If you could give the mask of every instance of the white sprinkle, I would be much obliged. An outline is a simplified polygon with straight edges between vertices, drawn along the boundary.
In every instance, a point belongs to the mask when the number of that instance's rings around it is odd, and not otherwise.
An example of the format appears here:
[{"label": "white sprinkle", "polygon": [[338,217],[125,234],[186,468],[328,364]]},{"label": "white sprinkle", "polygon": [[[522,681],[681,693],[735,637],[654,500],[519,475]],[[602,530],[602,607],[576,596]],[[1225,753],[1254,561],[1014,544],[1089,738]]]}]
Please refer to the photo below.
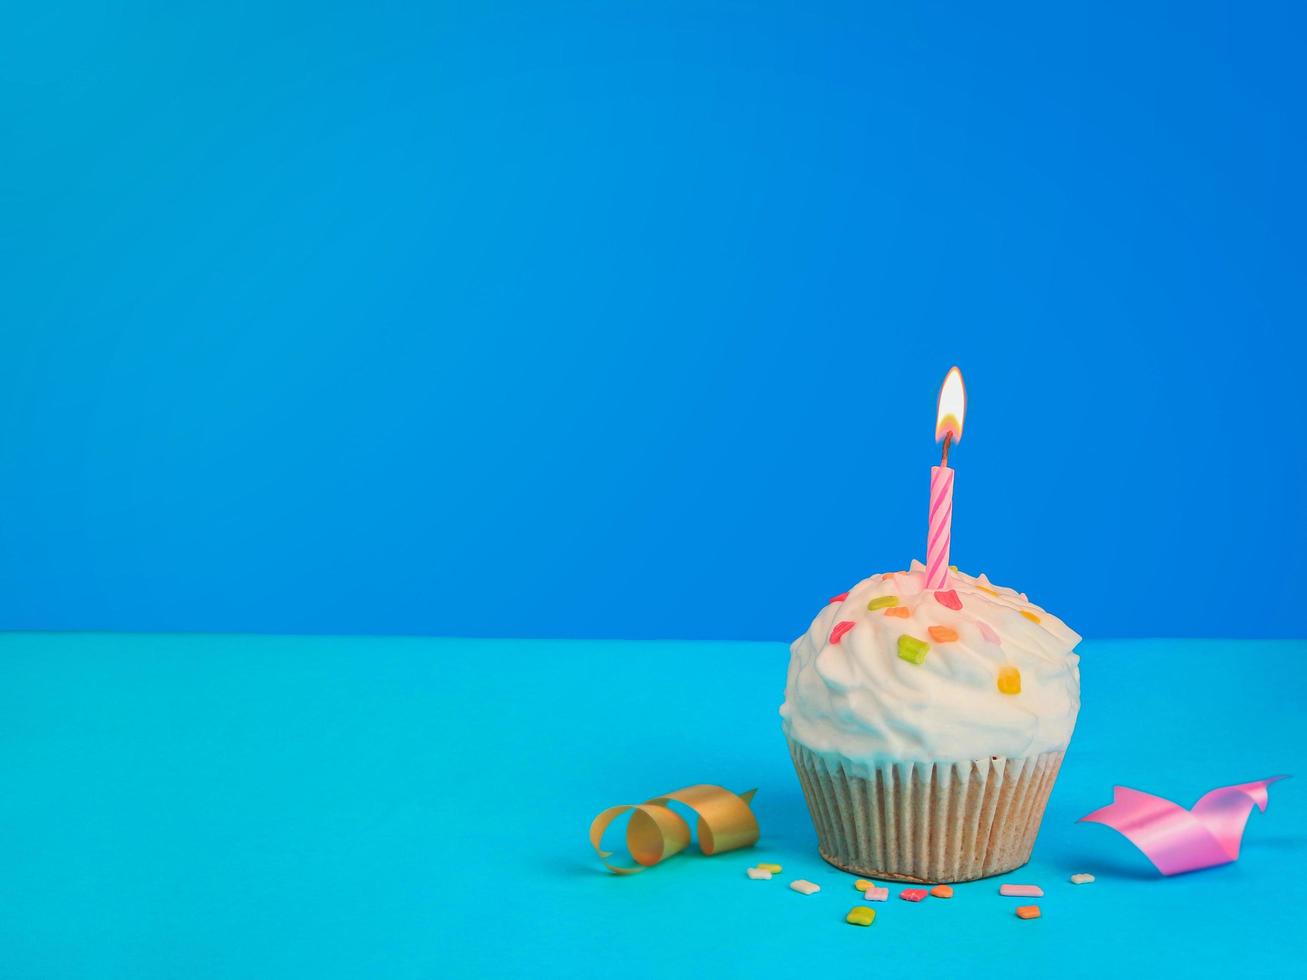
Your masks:
[{"label": "white sprinkle", "polygon": [[748,878],[756,880],[770,880],[773,876],[771,871],[754,867],[747,868]]},{"label": "white sprinkle", "polygon": [[820,886],[804,879],[796,879],[790,883],[790,888],[805,895],[810,895],[820,891]]},{"label": "white sprinkle", "polygon": [[1034,885],[1012,884],[1004,884],[1000,886],[999,894],[1004,896],[1023,897],[1042,897],[1044,894],[1041,887]]},{"label": "white sprinkle", "polygon": [[864,891],[864,900],[871,902],[882,902],[887,901],[889,893],[888,887],[882,887],[872,886]]},{"label": "white sprinkle", "polygon": [[1070,878],[1071,882],[1078,885],[1095,882],[1095,878],[1092,874],[1086,873],[1078,873],[1076,874],[1072,874]]}]

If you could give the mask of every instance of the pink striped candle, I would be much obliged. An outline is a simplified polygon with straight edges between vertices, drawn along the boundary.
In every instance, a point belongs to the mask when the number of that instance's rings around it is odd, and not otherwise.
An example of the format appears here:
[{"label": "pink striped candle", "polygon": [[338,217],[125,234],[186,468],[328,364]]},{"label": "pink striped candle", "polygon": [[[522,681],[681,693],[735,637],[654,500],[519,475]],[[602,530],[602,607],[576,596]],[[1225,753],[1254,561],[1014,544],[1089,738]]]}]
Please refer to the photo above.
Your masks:
[{"label": "pink striped candle", "polygon": [[925,589],[930,590],[944,590],[947,585],[951,538],[951,525],[954,472],[950,467],[943,465],[931,468],[930,508],[928,526],[928,538]]},{"label": "pink striped candle", "polygon": [[951,539],[951,526],[954,471],[947,465],[950,444],[960,442],[966,405],[965,389],[961,373],[956,366],[948,372],[940,390],[937,411],[936,440],[943,443],[941,465],[931,469],[931,480],[925,588],[929,590],[942,590],[947,588]]}]

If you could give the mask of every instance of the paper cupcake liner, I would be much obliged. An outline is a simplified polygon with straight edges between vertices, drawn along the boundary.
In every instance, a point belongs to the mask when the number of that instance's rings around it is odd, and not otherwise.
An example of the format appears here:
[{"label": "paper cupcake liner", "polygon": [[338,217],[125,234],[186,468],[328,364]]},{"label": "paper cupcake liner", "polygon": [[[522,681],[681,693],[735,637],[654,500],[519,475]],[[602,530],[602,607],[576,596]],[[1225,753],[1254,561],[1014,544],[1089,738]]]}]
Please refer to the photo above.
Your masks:
[{"label": "paper cupcake liner", "polygon": [[998,758],[956,763],[888,763],[873,770],[870,778],[851,775],[838,760],[829,760],[790,740],[790,750],[818,835],[820,856],[836,867],[866,877],[926,883],[961,882],[1008,872],[1028,862],[1047,802],[1065,753],[1058,751],[1027,758]]}]

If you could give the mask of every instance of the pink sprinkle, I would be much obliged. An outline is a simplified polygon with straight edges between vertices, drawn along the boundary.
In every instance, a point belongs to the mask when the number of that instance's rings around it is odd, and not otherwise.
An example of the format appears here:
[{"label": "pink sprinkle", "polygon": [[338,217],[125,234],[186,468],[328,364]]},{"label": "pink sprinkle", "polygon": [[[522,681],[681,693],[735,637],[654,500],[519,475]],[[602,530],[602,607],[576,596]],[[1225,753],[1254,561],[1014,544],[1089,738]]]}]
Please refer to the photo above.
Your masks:
[{"label": "pink sprinkle", "polygon": [[959,598],[954,590],[934,591],[934,596],[939,603],[947,608],[955,610],[961,610],[962,606]]},{"label": "pink sprinkle", "polygon": [[833,645],[839,644],[842,637],[854,627],[855,621],[840,621],[835,625],[830,634],[829,643]]},{"label": "pink sprinkle", "polygon": [[832,604],[843,601],[848,597],[848,592],[845,592],[832,597],[828,600],[828,604]]},{"label": "pink sprinkle", "polygon": [[1041,887],[1034,885],[1009,884],[1004,884],[1000,886],[1000,895],[1016,897],[1042,897],[1044,894]]},{"label": "pink sprinkle", "polygon": [[984,621],[978,621],[980,631],[984,639],[989,642],[1000,645],[1001,641],[997,633]]},{"label": "pink sprinkle", "polygon": [[903,890],[900,894],[901,899],[912,902],[921,902],[927,895],[927,891],[923,889],[908,888]]}]

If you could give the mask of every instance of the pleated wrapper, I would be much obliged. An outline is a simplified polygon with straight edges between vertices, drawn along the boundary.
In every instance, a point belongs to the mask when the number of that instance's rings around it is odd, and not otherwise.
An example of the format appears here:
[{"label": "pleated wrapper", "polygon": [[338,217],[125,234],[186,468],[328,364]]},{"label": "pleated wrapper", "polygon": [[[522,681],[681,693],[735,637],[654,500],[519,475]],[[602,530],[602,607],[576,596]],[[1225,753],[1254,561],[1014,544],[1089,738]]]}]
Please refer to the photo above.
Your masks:
[{"label": "pleated wrapper", "polygon": [[868,777],[851,774],[839,760],[826,758],[789,739],[790,750],[818,836],[820,855],[830,864],[860,876],[920,883],[955,883],[1006,873],[1028,862],[1064,754],[1061,750],[1027,758],[993,758],[957,763],[887,763],[872,769]]}]

